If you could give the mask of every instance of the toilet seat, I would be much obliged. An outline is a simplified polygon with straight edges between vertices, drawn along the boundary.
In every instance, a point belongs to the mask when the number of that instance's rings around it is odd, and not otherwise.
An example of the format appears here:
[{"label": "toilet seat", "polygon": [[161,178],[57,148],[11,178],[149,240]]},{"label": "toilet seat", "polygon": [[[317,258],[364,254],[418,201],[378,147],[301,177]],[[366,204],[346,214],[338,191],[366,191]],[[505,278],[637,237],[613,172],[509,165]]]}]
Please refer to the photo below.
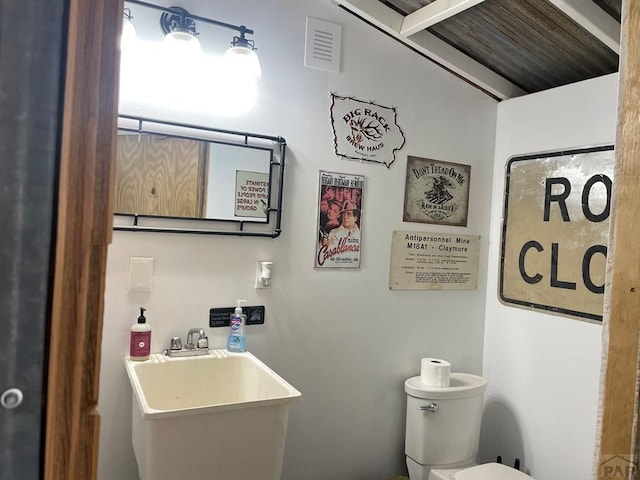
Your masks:
[{"label": "toilet seat", "polygon": [[456,480],[534,480],[530,476],[520,471],[499,463],[487,463],[464,469],[457,472],[452,476]]}]

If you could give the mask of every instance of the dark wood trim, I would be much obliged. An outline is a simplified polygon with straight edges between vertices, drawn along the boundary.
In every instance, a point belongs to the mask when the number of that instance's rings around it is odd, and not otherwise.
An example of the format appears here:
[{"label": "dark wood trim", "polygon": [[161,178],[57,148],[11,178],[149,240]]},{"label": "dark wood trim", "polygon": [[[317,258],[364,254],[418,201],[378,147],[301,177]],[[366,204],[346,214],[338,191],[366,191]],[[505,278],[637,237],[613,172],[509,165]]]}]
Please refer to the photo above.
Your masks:
[{"label": "dark wood trim", "polygon": [[97,477],[99,422],[97,408],[103,307],[107,246],[111,239],[112,210],[119,61],[119,33],[121,26],[123,4],[122,0],[70,0],[66,75],[61,142],[59,194],[51,324],[49,344],[49,363],[44,479],[49,480],[91,480]]}]

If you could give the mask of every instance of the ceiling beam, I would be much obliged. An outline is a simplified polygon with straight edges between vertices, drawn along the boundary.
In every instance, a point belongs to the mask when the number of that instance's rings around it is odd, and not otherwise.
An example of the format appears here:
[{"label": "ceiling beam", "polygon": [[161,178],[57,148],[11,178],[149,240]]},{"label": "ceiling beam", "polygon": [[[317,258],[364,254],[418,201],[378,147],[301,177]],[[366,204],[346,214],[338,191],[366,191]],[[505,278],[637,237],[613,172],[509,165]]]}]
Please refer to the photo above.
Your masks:
[{"label": "ceiling beam", "polygon": [[401,42],[477,87],[493,96],[502,100],[527,94],[526,92],[514,84],[428,32],[423,30],[408,38],[400,33],[405,17],[379,1],[365,0],[335,0],[337,4],[368,22],[380,30],[392,36]]},{"label": "ceiling beam", "polygon": [[474,6],[486,0],[437,0],[408,15],[404,18],[400,31],[400,35],[409,36],[445,20]]},{"label": "ceiling beam", "polygon": [[591,0],[547,0],[552,4],[593,35],[613,51],[619,55],[620,53],[620,39],[621,27],[619,23]]}]

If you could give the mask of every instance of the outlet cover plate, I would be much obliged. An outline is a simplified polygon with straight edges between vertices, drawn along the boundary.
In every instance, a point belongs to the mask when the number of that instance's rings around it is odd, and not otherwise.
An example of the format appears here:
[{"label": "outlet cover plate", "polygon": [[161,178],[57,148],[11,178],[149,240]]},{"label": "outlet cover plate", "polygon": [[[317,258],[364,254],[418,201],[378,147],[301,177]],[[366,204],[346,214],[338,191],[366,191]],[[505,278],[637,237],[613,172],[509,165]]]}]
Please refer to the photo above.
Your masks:
[{"label": "outlet cover plate", "polygon": [[129,282],[128,291],[133,292],[152,292],[153,274],[154,259],[151,257],[130,257]]}]

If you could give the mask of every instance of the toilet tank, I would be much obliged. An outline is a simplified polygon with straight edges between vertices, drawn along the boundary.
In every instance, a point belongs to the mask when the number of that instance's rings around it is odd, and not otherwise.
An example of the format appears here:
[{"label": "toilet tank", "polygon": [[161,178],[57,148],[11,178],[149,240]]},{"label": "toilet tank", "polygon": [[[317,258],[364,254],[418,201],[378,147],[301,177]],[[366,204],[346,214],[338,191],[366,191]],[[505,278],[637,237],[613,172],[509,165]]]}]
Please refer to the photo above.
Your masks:
[{"label": "toilet tank", "polygon": [[419,376],[409,378],[405,383],[407,398],[405,453],[419,464],[439,468],[464,466],[474,462],[478,449],[483,397],[487,381],[482,377],[464,373],[451,373],[449,387],[431,387],[422,383]]}]

